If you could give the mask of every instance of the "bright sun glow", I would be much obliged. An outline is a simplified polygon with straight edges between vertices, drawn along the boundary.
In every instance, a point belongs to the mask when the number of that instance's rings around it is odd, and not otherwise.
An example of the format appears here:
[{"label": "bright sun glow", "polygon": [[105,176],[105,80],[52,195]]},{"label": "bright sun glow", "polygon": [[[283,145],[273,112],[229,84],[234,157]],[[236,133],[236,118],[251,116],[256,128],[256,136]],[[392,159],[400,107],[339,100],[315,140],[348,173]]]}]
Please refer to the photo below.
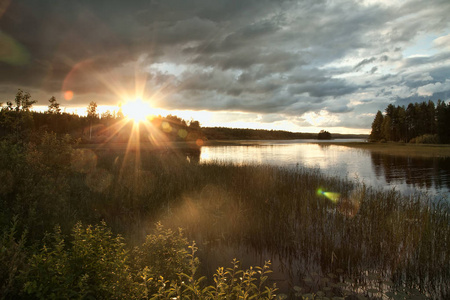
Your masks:
[{"label": "bright sun glow", "polygon": [[141,99],[134,99],[136,100],[131,100],[125,103],[122,107],[122,111],[124,115],[128,118],[132,120],[136,123],[146,120],[148,116],[152,114],[152,110],[149,103],[144,101]]}]

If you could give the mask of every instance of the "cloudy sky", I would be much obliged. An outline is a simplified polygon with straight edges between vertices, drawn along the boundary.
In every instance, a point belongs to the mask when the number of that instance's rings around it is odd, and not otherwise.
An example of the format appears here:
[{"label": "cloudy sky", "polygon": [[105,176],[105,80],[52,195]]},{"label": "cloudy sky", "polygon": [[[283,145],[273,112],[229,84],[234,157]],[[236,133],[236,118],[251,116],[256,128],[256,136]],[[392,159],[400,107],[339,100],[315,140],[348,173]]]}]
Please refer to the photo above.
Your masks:
[{"label": "cloudy sky", "polygon": [[65,110],[85,113],[88,102],[96,101],[99,106],[112,109],[122,102],[139,97],[150,102],[156,113],[178,115],[188,120],[193,117],[204,126],[219,126],[274,129],[308,132],[317,132],[321,129],[337,132],[369,133],[375,113],[390,104],[403,105],[411,102],[443,99],[448,101],[450,97],[450,0],[373,0],[363,1],[230,0],[64,1],[44,0],[38,1],[0,0],[0,102],[12,101],[18,88],[28,91],[39,105],[46,106],[50,97],[55,96]]}]

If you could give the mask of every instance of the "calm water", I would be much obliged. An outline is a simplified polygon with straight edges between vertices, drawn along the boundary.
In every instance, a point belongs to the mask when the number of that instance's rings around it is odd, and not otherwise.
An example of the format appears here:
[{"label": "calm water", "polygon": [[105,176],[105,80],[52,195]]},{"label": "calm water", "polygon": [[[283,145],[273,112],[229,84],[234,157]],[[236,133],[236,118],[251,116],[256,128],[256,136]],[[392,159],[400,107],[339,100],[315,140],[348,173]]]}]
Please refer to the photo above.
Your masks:
[{"label": "calm water", "polygon": [[[213,161],[220,161],[241,164],[268,164],[295,168],[299,166],[319,168],[328,175],[337,176],[345,176],[352,180],[356,180],[377,188],[394,189],[406,195],[422,192],[430,194],[437,198],[449,199],[450,189],[450,158],[417,158],[386,155],[364,150],[335,145],[319,144],[306,140],[294,140],[292,141],[241,141],[242,145],[224,146],[202,146],[200,157],[200,163],[207,163]],[[339,140],[343,142],[349,140]]]}]

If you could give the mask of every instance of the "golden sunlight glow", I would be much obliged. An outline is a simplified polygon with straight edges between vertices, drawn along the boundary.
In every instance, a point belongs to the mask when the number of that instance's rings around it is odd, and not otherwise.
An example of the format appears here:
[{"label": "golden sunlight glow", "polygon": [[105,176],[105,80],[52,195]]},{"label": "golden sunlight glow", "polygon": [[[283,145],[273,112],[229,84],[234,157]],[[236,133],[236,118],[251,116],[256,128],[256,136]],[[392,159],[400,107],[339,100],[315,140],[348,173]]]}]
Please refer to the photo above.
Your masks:
[{"label": "golden sunlight glow", "polygon": [[144,101],[141,99],[134,99],[136,100],[131,100],[125,103],[122,107],[123,114],[129,119],[133,120],[136,123],[147,120],[145,119],[152,114],[152,110],[149,103]]}]

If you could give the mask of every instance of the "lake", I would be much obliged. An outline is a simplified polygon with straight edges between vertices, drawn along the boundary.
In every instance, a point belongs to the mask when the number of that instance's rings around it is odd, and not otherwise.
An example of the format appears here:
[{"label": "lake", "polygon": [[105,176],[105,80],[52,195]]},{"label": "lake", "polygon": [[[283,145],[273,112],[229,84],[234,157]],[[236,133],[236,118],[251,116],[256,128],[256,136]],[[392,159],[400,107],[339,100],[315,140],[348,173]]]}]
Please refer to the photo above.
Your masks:
[{"label": "lake", "polygon": [[[218,161],[236,164],[265,164],[281,166],[290,168],[303,167],[318,168],[328,175],[341,177],[345,176],[351,180],[355,180],[376,188],[389,189],[394,189],[405,195],[412,195],[418,192],[430,194],[436,199],[443,198],[447,199],[450,192],[450,158],[402,157],[382,154],[363,149],[359,149],[336,145],[318,144],[316,140],[285,140],[281,141],[236,141],[242,145],[210,146],[202,146],[200,156],[200,163]],[[346,142],[350,141],[357,142],[363,140],[347,140],[341,139],[332,142]]]}]

